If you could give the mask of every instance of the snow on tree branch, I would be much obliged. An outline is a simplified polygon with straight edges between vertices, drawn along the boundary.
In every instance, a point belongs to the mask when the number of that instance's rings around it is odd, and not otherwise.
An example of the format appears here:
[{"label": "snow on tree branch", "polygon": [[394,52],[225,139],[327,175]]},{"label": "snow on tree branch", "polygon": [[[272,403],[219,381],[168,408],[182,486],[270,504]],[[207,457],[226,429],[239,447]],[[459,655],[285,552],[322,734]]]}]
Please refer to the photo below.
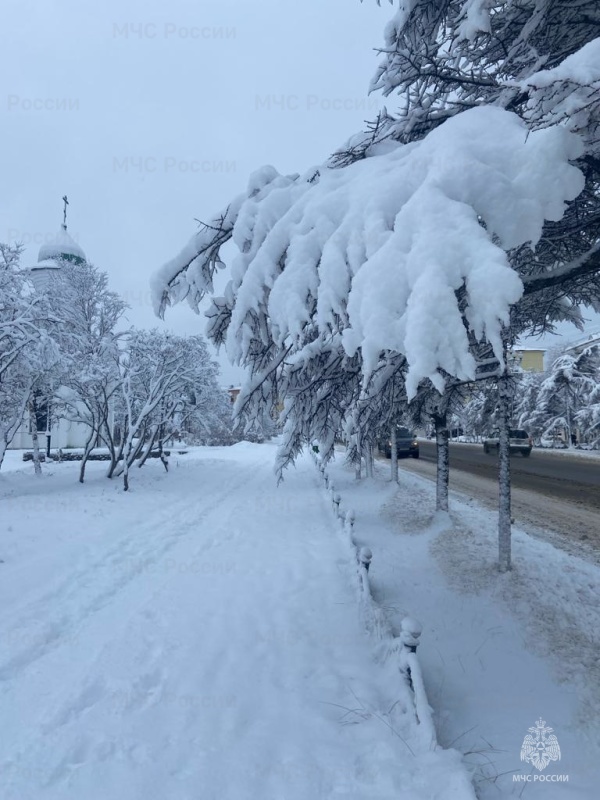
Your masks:
[{"label": "snow on tree branch", "polygon": [[[406,146],[398,145],[342,169],[323,169],[317,179],[279,176],[271,167],[255,173],[245,201],[236,200],[237,215],[229,215],[230,235],[238,251],[232,265],[232,279],[226,294],[208,314],[223,318],[227,350],[233,361],[248,364],[258,341],[275,347],[300,346],[309,324],[321,335],[341,333],[348,356],[361,349],[366,379],[374,369],[382,350],[405,354],[409,366],[407,381],[410,397],[421,380],[428,378],[442,390],[444,373],[466,380],[476,375],[462,314],[478,339],[485,337],[493,346],[496,357],[502,360],[501,328],[522,291],[521,281],[509,264],[505,251],[526,243],[537,244],[546,220],[560,220],[566,204],[583,190],[583,175],[568,162],[582,153],[577,137],[558,127],[530,133],[516,115],[491,107],[474,109],[447,121],[422,141]],[[162,269],[154,283],[156,307],[164,307],[165,280],[174,300],[186,293],[199,298],[207,289],[206,269],[219,258],[217,237],[222,236],[222,228],[198,234],[175,262]],[[455,292],[464,288],[465,301],[460,305]]]},{"label": "snow on tree branch", "polygon": [[535,127],[557,124],[564,124],[570,130],[581,133],[585,140],[587,152],[600,152],[600,37],[584,45],[581,49],[565,58],[560,64],[552,68],[538,71],[517,83],[518,87],[529,95],[523,117]]}]

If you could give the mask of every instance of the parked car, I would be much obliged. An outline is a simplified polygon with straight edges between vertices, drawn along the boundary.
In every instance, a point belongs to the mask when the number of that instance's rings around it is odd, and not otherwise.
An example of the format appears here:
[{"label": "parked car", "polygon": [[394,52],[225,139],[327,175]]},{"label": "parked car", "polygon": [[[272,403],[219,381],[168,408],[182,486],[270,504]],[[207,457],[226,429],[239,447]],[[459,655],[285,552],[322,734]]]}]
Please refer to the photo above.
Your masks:
[{"label": "parked car", "polygon": [[[409,429],[405,427],[397,426],[396,431],[396,438],[398,458],[406,456],[410,456],[414,458],[419,458],[419,445],[414,433]],[[385,454],[386,458],[391,458],[392,452],[392,441],[390,437],[379,439],[378,444],[379,452]]]},{"label": "parked car", "polygon": [[[509,429],[509,445],[511,454],[519,453],[524,457],[529,457],[533,446],[533,441],[527,431],[519,429]],[[499,432],[495,431],[489,436],[483,440],[483,448],[485,453],[498,452],[499,448]]]}]

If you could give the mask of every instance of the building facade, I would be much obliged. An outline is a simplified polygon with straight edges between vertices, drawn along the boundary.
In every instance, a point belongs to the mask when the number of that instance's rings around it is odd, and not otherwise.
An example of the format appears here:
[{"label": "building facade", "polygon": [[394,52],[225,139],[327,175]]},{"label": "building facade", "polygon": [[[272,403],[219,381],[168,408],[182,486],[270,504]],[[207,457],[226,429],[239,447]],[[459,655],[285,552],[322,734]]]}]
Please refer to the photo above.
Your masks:
[{"label": "building facade", "polygon": [[[45,243],[40,247],[37,263],[30,269],[30,277],[36,292],[43,293],[60,270],[63,262],[67,261],[77,265],[85,264],[86,260],[85,253],[67,232],[66,221],[51,242]],[[90,430],[81,423],[73,422],[53,414],[52,408],[44,398],[34,397],[35,417],[40,449],[77,448],[84,447]],[[32,422],[28,412],[9,446],[9,449],[31,449],[33,445],[32,432]]]}]

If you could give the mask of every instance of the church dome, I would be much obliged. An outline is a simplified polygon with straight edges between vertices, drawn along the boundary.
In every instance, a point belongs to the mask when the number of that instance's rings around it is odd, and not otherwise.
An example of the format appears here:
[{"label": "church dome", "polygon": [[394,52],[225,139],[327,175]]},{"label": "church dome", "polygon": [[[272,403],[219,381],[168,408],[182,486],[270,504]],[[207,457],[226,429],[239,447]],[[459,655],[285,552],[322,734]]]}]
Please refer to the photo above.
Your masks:
[{"label": "church dome", "polygon": [[67,232],[66,225],[62,225],[56,236],[49,242],[43,244],[40,248],[38,255],[38,264],[50,260],[62,259],[70,261],[76,264],[80,264],[86,262],[86,256],[83,250]]}]

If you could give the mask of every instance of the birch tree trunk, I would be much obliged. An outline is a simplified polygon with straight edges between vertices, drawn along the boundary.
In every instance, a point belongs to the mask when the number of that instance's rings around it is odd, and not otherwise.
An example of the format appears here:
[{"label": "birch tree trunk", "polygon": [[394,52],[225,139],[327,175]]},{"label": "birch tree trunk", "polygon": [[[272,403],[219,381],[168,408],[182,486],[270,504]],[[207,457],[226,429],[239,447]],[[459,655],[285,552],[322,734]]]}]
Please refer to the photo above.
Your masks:
[{"label": "birch tree trunk", "polygon": [[29,412],[33,449],[33,459],[35,475],[40,477],[42,473],[39,446],[39,441],[37,429],[37,419],[33,403],[29,402]]},{"label": "birch tree trunk", "polygon": [[143,466],[150,455],[156,441],[156,438],[158,434],[158,426],[154,426],[150,436],[147,444],[145,447],[141,456],[138,460],[137,468],[141,468]]},{"label": "birch tree trunk", "polygon": [[364,448],[365,464],[365,469],[366,477],[372,478],[374,473],[373,470],[373,450],[372,446],[369,442]]},{"label": "birch tree trunk", "polygon": [[94,425],[91,430],[87,441],[86,442],[81,462],[79,476],[79,482],[84,483],[85,472],[86,466],[89,456],[93,449],[98,431]]},{"label": "birch tree trunk", "polygon": [[158,448],[161,462],[167,473],[170,465],[167,457],[164,452],[164,425],[161,425],[159,435]]},{"label": "birch tree trunk", "polygon": [[437,459],[436,482],[436,511],[443,511],[447,512],[449,508],[448,501],[449,467],[449,433],[447,423],[447,414],[445,413],[437,413],[433,415],[436,439],[436,455]]},{"label": "birch tree trunk", "polygon": [[355,480],[361,480],[362,476],[362,451],[360,439],[357,434],[357,459],[355,465]]},{"label": "birch tree trunk", "polygon": [[398,482],[398,459],[397,446],[396,425],[394,421],[391,427],[390,435],[391,447],[391,478],[392,482]]},{"label": "birch tree trunk", "polygon": [[499,409],[499,444],[498,448],[499,464],[499,509],[498,532],[499,560],[499,571],[504,572],[511,570],[511,492],[509,436],[511,392],[510,380],[506,372],[498,381]]}]

